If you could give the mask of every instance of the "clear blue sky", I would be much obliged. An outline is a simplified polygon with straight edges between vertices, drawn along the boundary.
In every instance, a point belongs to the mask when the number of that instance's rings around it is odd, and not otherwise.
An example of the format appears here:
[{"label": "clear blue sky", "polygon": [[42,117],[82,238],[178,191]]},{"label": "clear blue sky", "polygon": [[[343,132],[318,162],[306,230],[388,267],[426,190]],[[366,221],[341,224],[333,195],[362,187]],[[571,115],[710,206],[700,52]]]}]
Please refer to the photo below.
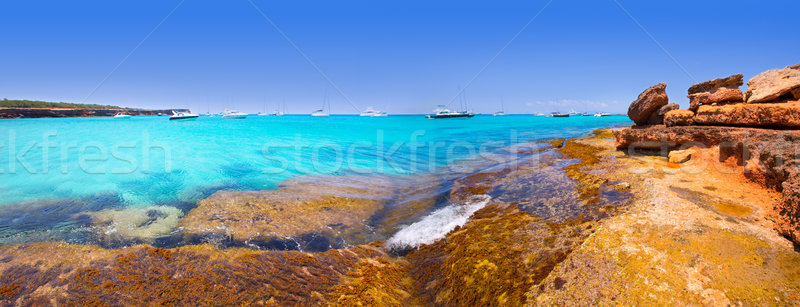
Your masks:
[{"label": "clear blue sky", "polygon": [[[394,113],[426,113],[438,104],[448,102],[549,1],[366,1],[324,2],[252,0],[360,109],[370,105]],[[289,113],[307,113],[320,106],[327,91],[334,113],[355,113],[345,99],[245,0],[215,1],[186,0],[85,102],[147,108],[188,107],[197,112],[219,112],[226,106],[249,112],[263,111],[265,101],[271,110],[285,99]],[[485,113],[497,111],[503,96],[507,113],[523,113],[576,110],[623,112],[643,89],[658,82],[667,82],[670,99],[687,107],[686,90],[694,81],[612,1],[553,1],[465,91],[471,109]],[[0,98],[80,102],[179,4],[180,0],[136,1],[2,1],[0,10]],[[741,72],[747,79],[764,70],[800,63],[800,1],[644,1],[618,0],[697,82]]]}]

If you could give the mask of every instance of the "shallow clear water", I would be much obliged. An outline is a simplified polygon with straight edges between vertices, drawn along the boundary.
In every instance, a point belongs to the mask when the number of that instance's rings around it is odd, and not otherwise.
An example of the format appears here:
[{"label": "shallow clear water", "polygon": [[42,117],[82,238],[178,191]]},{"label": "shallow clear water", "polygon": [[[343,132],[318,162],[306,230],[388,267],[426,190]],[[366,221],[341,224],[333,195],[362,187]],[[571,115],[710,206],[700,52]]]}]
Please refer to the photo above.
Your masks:
[{"label": "shallow clear water", "polygon": [[468,156],[531,140],[578,136],[599,127],[628,124],[627,118],[621,116],[553,118],[526,116],[479,116],[469,119],[431,120],[417,115],[370,118],[355,116],[334,116],[327,118],[288,115],[281,117],[251,116],[243,120],[231,120],[218,117],[202,117],[193,121],[170,121],[165,117],[136,117],[126,120],[107,118],[65,118],[0,120],[0,204],[5,205],[28,200],[52,198],[83,198],[109,192],[119,194],[126,206],[143,206],[181,201],[194,202],[208,189],[270,189],[281,181],[299,174],[372,174],[425,173]]},{"label": "shallow clear water", "polygon": [[26,231],[50,231],[65,219],[74,224],[77,214],[109,208],[171,206],[184,210],[192,208],[196,202],[219,190],[258,190],[273,189],[284,180],[302,175],[411,175],[453,173],[461,161],[468,157],[489,165],[493,153],[512,145],[536,140],[579,136],[601,127],[630,125],[625,116],[552,118],[527,115],[479,116],[469,119],[429,120],[420,115],[400,115],[378,118],[351,116],[332,116],[328,118],[314,118],[306,115],[266,116],[251,116],[245,119],[226,119],[202,116],[196,120],[170,121],[165,117],[135,117],[128,119],[98,118],[64,118],[0,120],[0,206],[5,213],[0,218],[1,237],[26,235]]}]

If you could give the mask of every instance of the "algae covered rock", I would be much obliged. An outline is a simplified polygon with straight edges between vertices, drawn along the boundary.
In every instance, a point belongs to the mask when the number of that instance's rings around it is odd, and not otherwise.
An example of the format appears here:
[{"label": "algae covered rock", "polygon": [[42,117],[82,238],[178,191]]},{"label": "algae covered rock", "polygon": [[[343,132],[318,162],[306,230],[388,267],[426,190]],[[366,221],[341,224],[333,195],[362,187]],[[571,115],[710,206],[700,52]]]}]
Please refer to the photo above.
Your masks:
[{"label": "algae covered rock", "polygon": [[368,242],[367,236],[372,232],[366,221],[376,213],[393,193],[391,181],[385,178],[364,176],[336,177],[307,176],[283,183],[279,189],[266,191],[220,191],[203,200],[179,222],[185,233],[201,235],[206,234],[221,233],[239,241],[268,241],[274,239],[288,239],[306,236],[317,244],[332,246],[340,246],[349,241]]}]

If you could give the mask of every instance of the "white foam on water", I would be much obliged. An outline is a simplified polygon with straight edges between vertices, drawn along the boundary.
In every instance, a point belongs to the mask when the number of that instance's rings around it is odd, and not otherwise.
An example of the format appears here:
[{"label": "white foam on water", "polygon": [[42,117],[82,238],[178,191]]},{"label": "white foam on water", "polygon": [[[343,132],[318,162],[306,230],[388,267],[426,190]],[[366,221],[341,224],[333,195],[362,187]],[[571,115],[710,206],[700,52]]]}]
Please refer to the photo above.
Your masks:
[{"label": "white foam on water", "polygon": [[465,204],[453,204],[435,211],[421,220],[404,228],[399,231],[386,242],[386,246],[391,249],[402,249],[415,248],[421,245],[431,244],[440,239],[458,226],[463,226],[467,221],[470,216],[488,204],[491,198],[487,195],[475,196]]}]

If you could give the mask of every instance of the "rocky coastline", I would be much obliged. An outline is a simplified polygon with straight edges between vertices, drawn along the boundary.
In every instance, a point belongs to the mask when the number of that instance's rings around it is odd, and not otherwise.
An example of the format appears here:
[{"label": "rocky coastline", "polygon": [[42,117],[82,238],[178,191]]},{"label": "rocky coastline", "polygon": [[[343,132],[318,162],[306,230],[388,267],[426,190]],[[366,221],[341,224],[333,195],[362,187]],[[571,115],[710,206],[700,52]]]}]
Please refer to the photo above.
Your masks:
[{"label": "rocky coastline", "polygon": [[[740,173],[749,180],[782,194],[782,199],[773,206],[772,218],[776,223],[776,230],[796,244],[800,244],[800,184],[798,180],[800,160],[800,63],[780,69],[772,69],[756,75],[747,82],[747,90],[743,93],[739,87],[743,85],[743,76],[739,74],[695,84],[688,89],[689,109],[668,111],[657,121],[643,121],[642,118],[659,115],[653,110],[667,106],[668,100],[664,91],[665,84],[655,85],[644,92],[630,106],[629,113],[636,122],[636,126],[615,132],[616,147],[633,152],[640,150],[656,150],[666,157],[671,151],[713,152],[717,161],[730,164],[729,171]],[[718,171],[708,167],[707,172]]]},{"label": "rocky coastline", "polygon": [[171,115],[173,111],[178,112],[189,112],[189,109],[161,109],[157,110],[143,109],[54,109],[22,108],[0,108],[0,119],[35,118],[51,118],[74,117],[108,117],[113,116],[120,112],[133,116],[156,116],[161,114],[166,115]]},{"label": "rocky coastline", "polygon": [[[791,107],[795,90],[768,95],[753,81],[747,92],[735,91],[741,75],[694,85],[688,93],[697,110],[682,110],[669,103],[663,83],[647,90],[630,107],[636,126],[596,131],[582,138],[552,140],[508,149],[508,159],[451,180],[416,179],[402,183],[393,178],[354,176],[314,178],[299,177],[272,191],[217,191],[183,214],[160,211],[153,223],[163,220],[193,236],[214,235],[246,243],[232,247],[210,242],[161,249],[148,242],[116,249],[58,241],[0,246],[0,305],[268,305],[495,306],[588,305],[800,305],[800,254],[797,249],[798,189],[795,161],[800,133],[748,115],[741,117],[761,125],[723,125],[724,115],[718,115],[714,125],[697,124],[698,113],[709,107],[750,107],[749,97],[776,108]],[[431,216],[468,212],[462,221],[434,240],[405,242],[407,248],[397,248],[395,238],[371,237],[376,233],[395,233],[398,225],[425,223],[414,215],[426,211]],[[306,244],[328,246],[320,249],[279,250],[256,243],[295,237],[307,238]],[[87,217],[112,225],[117,217],[132,214],[101,211]],[[399,195],[421,195],[395,204]]]}]

